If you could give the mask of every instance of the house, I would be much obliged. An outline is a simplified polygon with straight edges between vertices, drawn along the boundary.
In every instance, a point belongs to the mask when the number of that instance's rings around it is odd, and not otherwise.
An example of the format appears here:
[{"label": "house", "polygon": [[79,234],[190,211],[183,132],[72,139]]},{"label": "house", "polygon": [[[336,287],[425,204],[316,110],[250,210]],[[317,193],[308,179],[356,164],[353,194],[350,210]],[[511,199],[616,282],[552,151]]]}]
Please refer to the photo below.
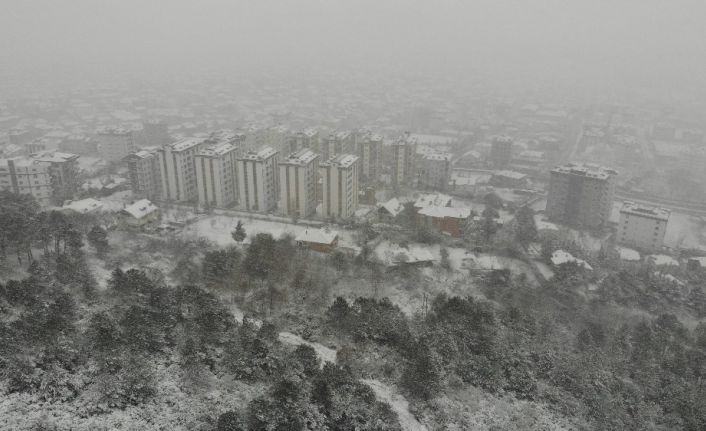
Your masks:
[{"label": "house", "polygon": [[568,263],[573,262],[577,264],[587,270],[592,271],[593,269],[587,262],[581,259],[576,258],[569,253],[563,250],[557,250],[552,253],[551,261],[554,266],[559,266]]},{"label": "house", "polygon": [[414,204],[415,209],[419,210],[419,209],[430,206],[447,207],[451,206],[452,197],[448,195],[439,193],[435,193],[433,194],[423,194],[418,197]]},{"label": "house", "polygon": [[397,244],[394,244],[387,241],[383,241],[375,248],[374,252],[378,259],[387,266],[432,266],[435,260],[434,256],[428,248],[417,245],[410,245],[403,247]]},{"label": "house", "polygon": [[461,236],[463,227],[471,214],[471,208],[455,208],[444,206],[427,206],[420,209],[417,214],[417,222],[418,226],[424,226],[430,228],[436,229],[445,234],[455,237]]},{"label": "house", "polygon": [[380,204],[378,204],[378,215],[380,219],[386,221],[390,221],[396,218],[404,209],[404,205],[396,198],[393,198],[388,201]]},{"label": "house", "polygon": [[160,220],[160,213],[159,208],[150,201],[146,199],[142,199],[124,208],[120,212],[121,218],[126,225],[136,227],[140,227]]},{"label": "house", "polygon": [[63,205],[62,209],[67,210],[73,211],[82,214],[86,214],[95,212],[99,211],[103,209],[103,203],[95,199],[91,198],[75,201],[70,201]]},{"label": "house", "polygon": [[307,228],[296,236],[295,241],[300,246],[309,248],[311,250],[324,253],[330,253],[338,246],[338,233],[325,229],[319,229]]}]

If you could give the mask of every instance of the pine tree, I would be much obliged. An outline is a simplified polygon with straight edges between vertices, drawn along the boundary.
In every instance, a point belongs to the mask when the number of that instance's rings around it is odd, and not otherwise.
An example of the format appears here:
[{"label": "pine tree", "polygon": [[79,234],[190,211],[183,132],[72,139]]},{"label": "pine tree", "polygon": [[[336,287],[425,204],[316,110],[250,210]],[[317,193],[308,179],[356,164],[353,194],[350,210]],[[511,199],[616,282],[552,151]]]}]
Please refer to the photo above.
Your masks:
[{"label": "pine tree", "polygon": [[241,243],[245,239],[247,235],[245,230],[241,221],[239,220],[237,223],[235,230],[231,233],[232,238],[237,242]]}]

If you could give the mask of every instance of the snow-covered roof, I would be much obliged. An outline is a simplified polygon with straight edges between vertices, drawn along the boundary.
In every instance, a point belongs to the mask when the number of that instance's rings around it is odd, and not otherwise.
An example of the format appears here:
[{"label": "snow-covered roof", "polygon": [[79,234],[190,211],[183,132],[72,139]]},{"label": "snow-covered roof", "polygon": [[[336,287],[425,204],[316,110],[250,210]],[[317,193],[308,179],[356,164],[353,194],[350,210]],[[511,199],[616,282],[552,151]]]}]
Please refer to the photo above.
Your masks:
[{"label": "snow-covered roof", "polygon": [[409,264],[424,262],[431,262],[435,260],[434,256],[428,248],[418,245],[410,245],[406,247],[402,247],[397,244],[394,244],[387,241],[383,241],[375,248],[375,253],[379,259],[388,265]]},{"label": "snow-covered roof", "polygon": [[574,262],[581,266],[585,269],[593,271],[593,269],[588,263],[581,259],[576,258],[569,253],[563,250],[557,250],[552,253],[551,261],[553,265],[557,266],[571,262]]},{"label": "snow-covered roof", "polygon": [[72,210],[79,213],[84,214],[89,213],[103,209],[103,203],[99,201],[92,198],[82,199],[84,200],[73,201],[63,205],[64,209]]},{"label": "snow-covered roof", "polygon": [[639,261],[640,259],[640,255],[638,251],[629,248],[619,247],[617,247],[620,257],[621,260],[632,261]]},{"label": "snow-covered roof", "polygon": [[415,207],[420,208],[431,206],[447,206],[451,204],[452,197],[444,194],[437,193],[435,194],[424,194],[418,197],[414,204]]},{"label": "snow-covered roof", "polygon": [[398,198],[393,198],[388,201],[384,203],[379,204],[379,208],[384,208],[392,217],[396,217],[400,213],[402,212],[404,208],[403,204],[399,202]]},{"label": "snow-covered roof", "polygon": [[667,266],[679,266],[679,262],[671,256],[662,254],[657,255],[651,255],[647,256],[647,260],[648,259],[658,266],[666,265]]},{"label": "snow-covered roof", "polygon": [[308,228],[301,232],[296,236],[295,241],[319,244],[324,244],[329,245],[333,243],[338,236],[337,232],[326,229],[318,229]]},{"label": "snow-covered roof", "polygon": [[442,206],[436,206],[432,205],[421,208],[418,212],[421,215],[438,218],[449,218],[466,219],[470,216],[471,212],[471,208],[457,208]]},{"label": "snow-covered roof", "polygon": [[139,220],[148,215],[160,209],[150,201],[146,199],[141,199],[123,209],[124,212]]}]

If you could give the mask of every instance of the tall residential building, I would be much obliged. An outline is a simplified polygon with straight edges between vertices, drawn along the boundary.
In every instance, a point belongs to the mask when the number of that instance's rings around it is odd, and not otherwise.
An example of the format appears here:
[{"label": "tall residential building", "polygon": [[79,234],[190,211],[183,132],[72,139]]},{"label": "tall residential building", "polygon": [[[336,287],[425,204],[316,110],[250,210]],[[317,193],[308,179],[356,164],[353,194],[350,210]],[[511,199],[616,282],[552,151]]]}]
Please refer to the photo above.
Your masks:
[{"label": "tall residential building", "polygon": [[237,159],[237,177],[239,201],[239,205],[243,210],[258,212],[268,212],[274,210],[277,204],[278,182],[278,173],[277,169],[278,159],[278,152],[270,147],[265,147],[256,152],[249,151]]},{"label": "tall residential building", "polygon": [[236,203],[238,196],[236,168],[237,160],[237,147],[227,142],[221,142],[206,147],[194,156],[196,171],[197,186],[199,203],[203,205],[219,207],[227,207]]},{"label": "tall residential building", "polygon": [[323,156],[327,160],[340,154],[347,154],[355,152],[355,135],[350,131],[338,131],[340,132],[331,133],[323,149]]},{"label": "tall residential building", "polygon": [[120,127],[108,128],[99,129],[96,133],[98,156],[108,162],[117,162],[123,160],[127,155],[136,151],[137,147],[134,140],[133,131],[129,129]]},{"label": "tall residential building", "polygon": [[48,165],[51,178],[52,188],[52,198],[55,203],[62,204],[66,200],[72,200],[78,189],[78,162],[79,156],[75,154],[49,151],[31,155],[32,159]]},{"label": "tall residential building", "polygon": [[417,142],[416,138],[411,136],[407,131],[392,144],[392,184],[396,187],[401,185],[414,186],[416,160]]},{"label": "tall residential building", "polygon": [[362,136],[358,144],[358,154],[360,161],[359,173],[361,181],[368,183],[374,183],[379,181],[380,169],[382,154],[382,147],[383,139],[381,135],[368,133]]},{"label": "tall residential building", "polygon": [[635,247],[643,250],[656,251],[662,247],[670,214],[669,210],[662,208],[658,208],[640,205],[626,200],[621,208],[617,239],[622,244]]},{"label": "tall residential building", "polygon": [[302,217],[308,217],[316,213],[316,187],[318,180],[317,174],[318,164],[318,155],[307,148],[303,148],[298,151],[291,154],[279,163],[280,200],[279,207],[279,211],[284,214],[291,216]]},{"label": "tall residential building", "polygon": [[128,173],[132,191],[134,196],[154,200],[162,198],[162,183],[160,165],[157,150],[149,150],[145,149],[128,155],[125,159],[128,169]]},{"label": "tall residential building", "polygon": [[570,164],[555,168],[550,171],[550,177],[548,198],[546,208],[546,214],[550,220],[576,227],[589,229],[600,228],[608,223],[612,209],[616,171],[605,167],[591,164]]},{"label": "tall residential building", "polygon": [[0,190],[13,192],[19,194],[32,194],[40,205],[50,205],[52,194],[52,180],[50,164],[23,157],[15,157],[17,158],[0,159]]},{"label": "tall residential building", "polygon": [[418,187],[422,189],[429,189],[443,191],[448,188],[451,176],[451,154],[447,153],[429,153],[423,155],[419,164]]},{"label": "tall residential building", "polygon": [[198,193],[196,187],[196,175],[194,163],[194,156],[200,151],[204,144],[204,139],[196,138],[185,138],[171,144],[166,145],[156,151],[159,160],[161,183],[162,199],[174,201],[191,201],[198,198]]},{"label": "tall residential building", "polygon": [[494,168],[504,168],[508,166],[512,158],[513,141],[510,137],[504,136],[498,136],[492,139],[490,154],[490,160]]},{"label": "tall residential building", "polygon": [[349,218],[353,216],[358,207],[358,191],[359,193],[358,183],[359,179],[358,168],[359,157],[349,154],[342,154],[332,158],[327,161],[320,164],[320,174],[322,178],[323,200],[322,213],[324,217],[330,217],[342,219]]}]

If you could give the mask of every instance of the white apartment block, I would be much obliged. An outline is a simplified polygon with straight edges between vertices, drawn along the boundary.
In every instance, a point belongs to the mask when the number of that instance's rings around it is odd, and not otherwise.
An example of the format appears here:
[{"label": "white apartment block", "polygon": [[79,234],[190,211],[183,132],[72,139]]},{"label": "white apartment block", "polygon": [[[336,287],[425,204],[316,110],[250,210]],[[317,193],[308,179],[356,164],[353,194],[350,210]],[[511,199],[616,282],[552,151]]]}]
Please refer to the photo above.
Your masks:
[{"label": "white apartment block", "polygon": [[200,204],[217,207],[226,207],[236,203],[238,197],[236,167],[237,161],[237,147],[227,142],[222,142],[203,149],[194,156],[196,175],[198,198]]},{"label": "white apartment block", "polygon": [[257,152],[248,152],[238,159],[236,168],[239,200],[240,208],[248,211],[261,212],[270,212],[277,206],[278,178],[277,166],[278,162],[278,152],[270,147],[265,147]]},{"label": "white apartment block", "polygon": [[8,191],[19,194],[32,194],[40,205],[49,205],[52,194],[52,181],[51,168],[50,164],[22,157],[6,159],[0,159],[0,190],[4,191]]},{"label": "white apartment block", "polygon": [[196,186],[196,174],[194,160],[194,156],[200,151],[204,144],[204,139],[196,138],[185,138],[171,144],[166,145],[156,151],[159,159],[162,199],[164,200],[184,202],[194,200],[198,198],[198,192]]},{"label": "white apartment block", "polygon": [[291,154],[279,163],[280,199],[279,210],[282,214],[299,217],[308,217],[316,213],[316,187],[318,180],[318,155],[307,148],[303,148]]},{"label": "white apartment block", "polygon": [[108,162],[118,162],[123,160],[127,155],[136,151],[137,147],[134,140],[133,131],[129,129],[120,127],[106,128],[100,129],[96,132],[97,148],[98,153],[101,158]]},{"label": "white apartment block", "polygon": [[651,207],[637,204],[626,200],[621,208],[618,230],[618,242],[625,245],[635,247],[643,250],[656,251],[662,247],[670,214],[669,210],[662,208]]},{"label": "white apartment block", "polygon": [[380,169],[382,154],[382,149],[383,139],[381,135],[375,134],[366,134],[358,143],[358,154],[360,158],[360,172],[359,172],[361,180],[368,183],[374,183],[379,181]]},{"label": "white apartment block", "polygon": [[125,161],[128,169],[128,173],[132,191],[134,196],[153,200],[161,197],[161,173],[159,159],[157,155],[157,150],[150,151],[148,150],[141,150],[126,156]]},{"label": "white apartment block", "polygon": [[320,164],[320,174],[322,178],[323,197],[322,214],[325,217],[330,217],[344,219],[349,218],[353,216],[358,207],[358,183],[359,179],[358,168],[359,157],[349,154],[342,154],[332,158],[327,161]]}]

